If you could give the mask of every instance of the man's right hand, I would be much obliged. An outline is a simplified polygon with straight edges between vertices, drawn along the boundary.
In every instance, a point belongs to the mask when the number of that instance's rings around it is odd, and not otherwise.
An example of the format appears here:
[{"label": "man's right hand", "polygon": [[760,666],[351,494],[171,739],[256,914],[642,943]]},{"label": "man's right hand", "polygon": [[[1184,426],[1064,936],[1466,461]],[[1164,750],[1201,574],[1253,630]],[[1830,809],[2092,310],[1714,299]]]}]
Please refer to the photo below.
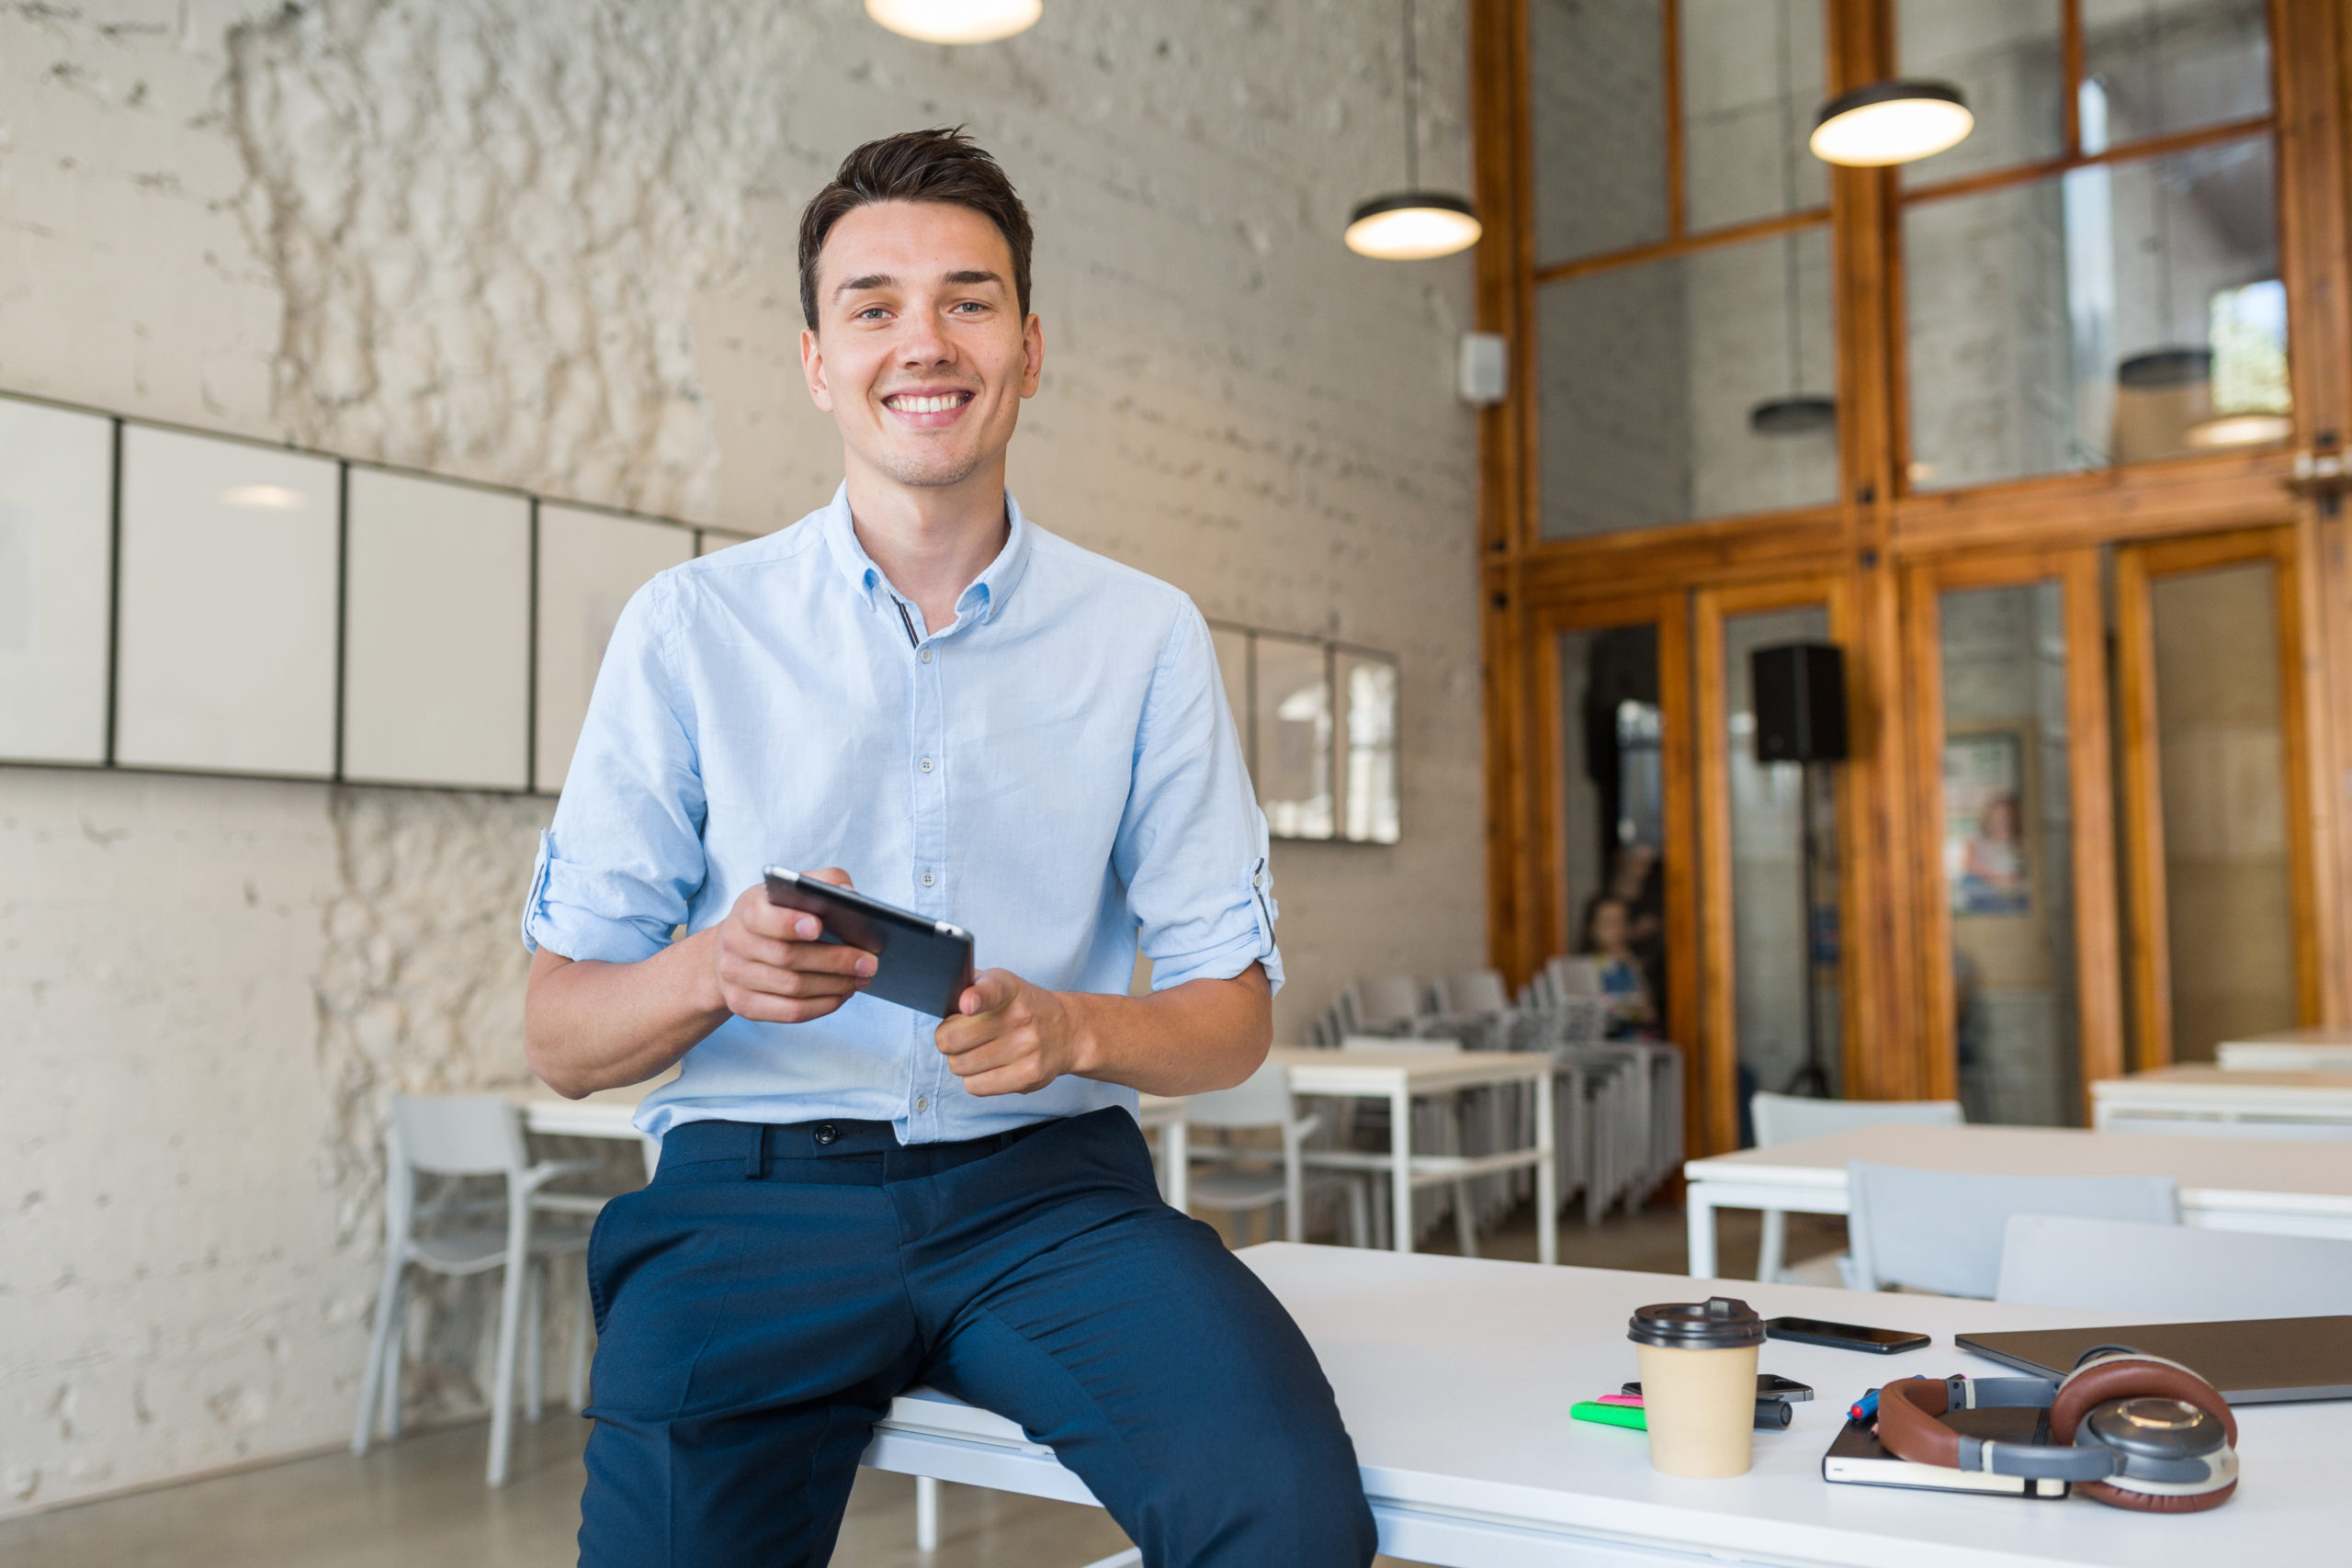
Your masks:
[{"label": "man's right hand", "polygon": [[[771,904],[762,884],[745,889],[718,930],[714,965],[721,997],[733,1015],[759,1021],[799,1023],[828,1016],[866,986],[877,967],[875,954],[842,944],[820,942],[822,923],[813,915]],[[838,886],[852,886],[851,876],[837,867],[807,874]]]}]

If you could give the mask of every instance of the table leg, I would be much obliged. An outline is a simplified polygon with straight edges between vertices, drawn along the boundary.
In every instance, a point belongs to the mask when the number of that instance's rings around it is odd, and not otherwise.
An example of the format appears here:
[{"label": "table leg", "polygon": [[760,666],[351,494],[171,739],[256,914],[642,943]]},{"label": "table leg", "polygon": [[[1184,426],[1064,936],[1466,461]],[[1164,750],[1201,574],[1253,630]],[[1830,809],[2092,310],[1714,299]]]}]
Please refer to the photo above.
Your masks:
[{"label": "table leg", "polygon": [[1390,1095],[1392,1176],[1392,1246],[1400,1254],[1414,1251],[1414,1228],[1410,1123],[1411,1095],[1401,1089]]},{"label": "table leg", "polygon": [[937,1550],[939,1536],[939,1481],[933,1476],[918,1476],[916,1500],[916,1542],[919,1552],[931,1553]]},{"label": "table leg", "polygon": [[1162,1162],[1166,1168],[1166,1201],[1180,1213],[1188,1213],[1189,1185],[1189,1148],[1188,1123],[1183,1118],[1163,1123],[1160,1139]]},{"label": "table leg", "polygon": [[1547,1068],[1535,1078],[1537,1150],[1542,1156],[1536,1170],[1536,1196],[1539,1211],[1539,1260],[1544,1265],[1557,1264],[1558,1169],[1555,1145],[1555,1088],[1552,1072]]},{"label": "table leg", "polygon": [[1715,1223],[1715,1207],[1705,1182],[1694,1181],[1688,1184],[1686,1190],[1688,1235],[1688,1270],[1692,1277],[1705,1279],[1716,1278],[1717,1267]]}]

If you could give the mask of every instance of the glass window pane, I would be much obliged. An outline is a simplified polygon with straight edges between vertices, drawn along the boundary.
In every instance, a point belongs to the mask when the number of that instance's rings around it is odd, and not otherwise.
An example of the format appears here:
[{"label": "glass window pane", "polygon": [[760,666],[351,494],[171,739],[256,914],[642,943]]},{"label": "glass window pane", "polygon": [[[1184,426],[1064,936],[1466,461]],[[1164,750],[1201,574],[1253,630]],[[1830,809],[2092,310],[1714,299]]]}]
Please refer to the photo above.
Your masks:
[{"label": "glass window pane", "polygon": [[2181,1061],[2211,1061],[2217,1042],[2295,1026],[2298,1018],[2274,568],[2261,562],[2153,580],[2148,590],[2154,662],[2174,1055]]},{"label": "glass window pane", "polygon": [[1252,712],[1249,698],[1250,634],[1243,629],[1211,626],[1212,651],[1216,660],[1229,711],[1235,724],[1245,766],[1252,769],[1256,767],[1251,730]]},{"label": "glass window pane", "polygon": [[[1808,910],[1804,808],[1807,799],[1803,764],[1757,761],[1752,654],[1761,647],[1828,640],[1826,609],[1816,606],[1725,617],[1723,637],[1730,832],[1733,975],[1741,1104],[1755,1091],[1840,1093],[1842,1055],[1838,959],[1838,891],[1833,769],[1815,764],[1812,908]],[[1815,932],[1809,965],[1804,932]],[[1810,1014],[1806,984],[1809,966],[1813,983]]]},{"label": "glass window pane", "polygon": [[1951,935],[1952,989],[1961,1095],[1969,1121],[2064,1126],[2079,1122],[2081,1093],[2076,1010],[2071,804],[2062,589],[2055,581],[1944,593],[1939,600],[1944,721],[1942,860]]},{"label": "glass window pane", "polygon": [[1663,7],[1659,0],[1530,0],[1528,17],[1535,243],[1538,264],[1602,254],[1668,237]]},{"label": "glass window pane", "polygon": [[1393,660],[1342,651],[1335,655],[1336,693],[1345,716],[1339,732],[1341,806],[1340,836],[1351,841],[1396,843],[1400,836],[1396,754],[1397,670]]},{"label": "glass window pane", "polygon": [[[1563,842],[1569,953],[1615,960],[1603,982],[1611,998],[1612,1034],[1656,1033],[1664,998],[1668,961],[1664,927],[1662,728],[1657,626],[1649,625],[1561,634],[1558,639]],[[1595,919],[1602,906],[1614,904],[1619,912]]]},{"label": "glass window pane", "polygon": [[2075,169],[2060,177],[1906,208],[1905,220],[1912,485],[1927,490],[2177,456],[2217,446],[2286,438],[2286,320],[2278,267],[2271,141],[2267,136],[2196,149],[2168,157]]},{"label": "glass window pane", "polygon": [[2085,88],[2081,137],[2086,152],[2149,137],[2267,114],[2270,107],[2270,64],[2267,6],[2262,0],[2082,0]]},{"label": "glass window pane", "polygon": [[1825,50],[1821,0],[1684,0],[1680,9],[1681,100],[1684,121],[1686,229],[1697,232],[1827,204],[1827,167],[1806,149],[1815,110],[1825,93]]},{"label": "glass window pane", "polygon": [[1908,186],[1934,185],[1962,175],[2061,156],[2064,147],[2064,76],[2060,0],[1898,0],[1894,16],[1900,75],[1942,80],[1960,87],[1975,119],[1970,136],[1947,152],[1902,167],[1902,177]]},{"label": "glass window pane", "polygon": [[1830,502],[1838,490],[1834,363],[1826,230],[1807,230],[1579,276],[1544,286],[1538,299],[1543,537],[1557,538]]},{"label": "glass window pane", "polygon": [[1324,840],[1333,837],[1332,711],[1327,649],[1320,643],[1259,632],[1253,636],[1257,749],[1256,779],[1261,803],[1272,836]]}]

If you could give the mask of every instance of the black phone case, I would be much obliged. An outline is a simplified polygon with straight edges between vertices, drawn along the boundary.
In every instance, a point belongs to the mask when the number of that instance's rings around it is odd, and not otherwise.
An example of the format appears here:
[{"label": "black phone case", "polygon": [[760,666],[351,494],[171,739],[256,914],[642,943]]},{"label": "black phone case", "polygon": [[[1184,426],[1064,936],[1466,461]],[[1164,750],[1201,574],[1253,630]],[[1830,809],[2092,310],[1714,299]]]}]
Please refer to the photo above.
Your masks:
[{"label": "black phone case", "polygon": [[787,880],[770,872],[764,881],[770,903],[817,916],[825,927],[820,940],[855,947],[876,954],[877,969],[864,993],[943,1020],[955,1012],[961,995],[974,981],[974,950],[971,937],[928,918],[811,879]]},{"label": "black phone case", "polygon": [[1906,1340],[1886,1344],[1872,1343],[1859,1339],[1779,1327],[1779,1320],[1768,1319],[1765,1324],[1766,1336],[1770,1338],[1834,1348],[1882,1355],[1900,1353],[1927,1348],[1932,1344],[1931,1337],[1917,1335]]}]

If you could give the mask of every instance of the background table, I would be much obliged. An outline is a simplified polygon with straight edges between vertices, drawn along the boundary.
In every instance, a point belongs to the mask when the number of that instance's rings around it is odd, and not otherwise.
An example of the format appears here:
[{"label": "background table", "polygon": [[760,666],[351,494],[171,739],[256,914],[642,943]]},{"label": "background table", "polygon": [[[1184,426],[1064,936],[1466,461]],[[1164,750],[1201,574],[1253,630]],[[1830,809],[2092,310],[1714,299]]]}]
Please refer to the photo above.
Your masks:
[{"label": "background table", "polygon": [[[1277,1045],[1269,1057],[1284,1065],[1293,1094],[1381,1099],[1389,1106],[1390,1150],[1385,1156],[1353,1150],[1308,1150],[1306,1161],[1316,1168],[1387,1174],[1392,1184],[1391,1207],[1394,1248],[1400,1253],[1413,1251],[1413,1190],[1531,1167],[1536,1171],[1539,1258],[1546,1265],[1556,1263],[1558,1173],[1554,1153],[1554,1063],[1549,1052],[1477,1052],[1418,1049],[1339,1049]],[[1515,1082],[1532,1083],[1535,1095],[1535,1144],[1531,1147],[1476,1156],[1412,1153],[1410,1104],[1415,1098]]]},{"label": "background table", "polygon": [[2335,1025],[2281,1031],[2221,1043],[2216,1049],[2216,1064],[2226,1069],[2273,1070],[2352,1070],[2352,1027]]},{"label": "background table", "polygon": [[[1755,1468],[1745,1477],[1701,1483],[1651,1471],[1642,1433],[1568,1420],[1568,1406],[1638,1375],[1624,1322],[1638,1304],[1702,1298],[1712,1282],[1675,1277],[1272,1243],[1240,1252],[1304,1329],[1331,1382],[1356,1448],[1385,1551],[1418,1562],[1466,1568],[1660,1568],[1669,1563],[1836,1565],[1839,1568],[2209,1568],[2245,1562],[2296,1565],[2342,1560],[2345,1514],[2342,1456],[2352,1444],[2352,1403],[2260,1405],[2238,1412],[2245,1481],[2235,1499],[2210,1515],[2136,1515],[2076,1499],[2045,1502],[1823,1483],[1818,1466],[1849,1403],[1867,1387],[1909,1375],[2016,1374],[1951,1348],[1955,1332],[2132,1322],[2118,1315],[1757,1283],[1735,1288],[1760,1311],[1914,1328],[1935,1337],[1932,1348],[1889,1358],[1768,1341],[1759,1364],[1815,1387],[1787,1432],[1757,1434]],[[1080,1482],[1010,1422],[927,1392],[898,1400],[865,1456],[879,1468],[1083,1503],[1093,1501]]]},{"label": "background table", "polygon": [[2178,1180],[2185,1223],[2217,1228],[2352,1238],[2352,1145],[2301,1141],[2258,1142],[2063,1129],[1971,1125],[1949,1127],[1879,1125],[1686,1163],[1690,1269],[1696,1276],[1716,1273],[1714,1212],[1719,1208],[1762,1208],[1842,1214],[1849,1212],[1846,1162],[1856,1160],[1927,1169],[2029,1176],[2169,1175]]},{"label": "background table", "polygon": [[2352,1071],[2246,1070],[2205,1065],[2178,1065],[2093,1083],[2094,1125],[2099,1131],[2177,1132],[2184,1135],[2295,1136],[2352,1140]]}]

